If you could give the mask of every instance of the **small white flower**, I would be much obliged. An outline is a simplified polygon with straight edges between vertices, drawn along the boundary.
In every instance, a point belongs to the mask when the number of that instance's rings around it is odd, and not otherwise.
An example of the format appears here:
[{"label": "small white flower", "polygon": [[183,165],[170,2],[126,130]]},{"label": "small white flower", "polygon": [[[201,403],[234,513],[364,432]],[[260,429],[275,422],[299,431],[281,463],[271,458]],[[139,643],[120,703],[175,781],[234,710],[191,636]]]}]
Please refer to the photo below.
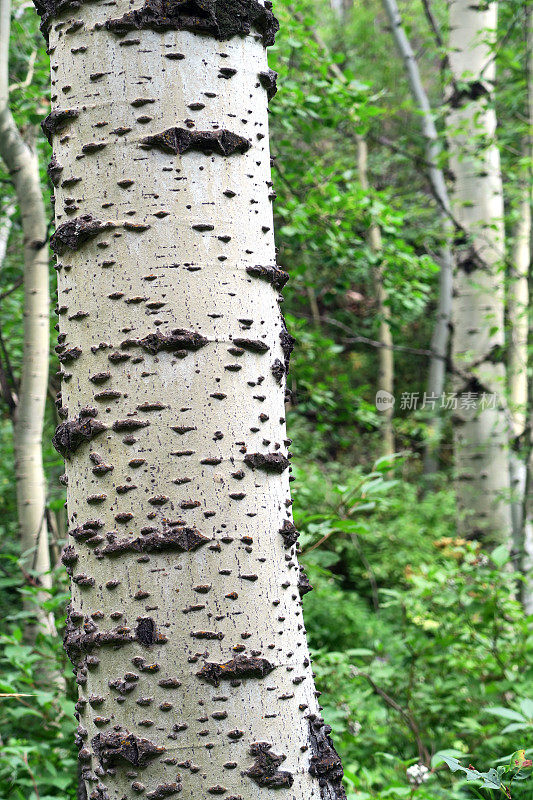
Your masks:
[{"label": "small white flower", "polygon": [[410,784],[415,785],[420,785],[428,780],[429,776],[429,769],[425,765],[421,764],[415,764],[406,769],[406,774],[407,778]]}]

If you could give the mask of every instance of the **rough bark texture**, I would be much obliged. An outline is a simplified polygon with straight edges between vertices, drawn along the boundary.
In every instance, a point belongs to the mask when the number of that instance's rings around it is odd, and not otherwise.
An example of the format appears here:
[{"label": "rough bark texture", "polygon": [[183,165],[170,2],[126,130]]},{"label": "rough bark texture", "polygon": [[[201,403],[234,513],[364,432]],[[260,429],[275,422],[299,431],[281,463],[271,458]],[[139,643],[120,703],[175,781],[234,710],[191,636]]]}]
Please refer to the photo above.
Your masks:
[{"label": "rough bark texture", "polygon": [[[17,506],[20,533],[21,563],[24,570],[34,576],[44,590],[37,598],[41,603],[48,598],[51,585],[48,531],[46,516],[46,486],[42,458],[42,437],[48,377],[49,341],[49,299],[48,250],[46,242],[47,224],[41,188],[37,155],[31,144],[23,139],[10,112],[8,89],[8,63],[10,20],[10,0],[0,0],[0,154],[14,184],[22,220],[24,240],[24,340],[21,377],[17,404],[13,411]],[[33,603],[27,608],[37,615],[38,622],[43,630],[55,634],[53,615],[39,609],[39,605]]]},{"label": "rough bark texture", "polygon": [[[62,4],[60,16],[47,4],[54,109],[75,108],[80,114],[53,137],[57,230],[52,244],[58,254],[62,423],[56,434],[57,448],[67,456],[70,543],[64,555],[73,583],[65,646],[74,663],[80,689],[78,742],[89,799],[97,800],[144,797],[154,800],[178,794],[190,800],[218,795],[228,800],[267,800],[274,790],[286,798],[343,798],[339,769],[327,771],[323,752],[316,750],[309,720],[319,713],[306,642],[299,595],[309,589],[300,573],[290,519],[290,464],[284,414],[285,376],[292,343],[279,308],[279,290],[287,276],[275,266],[268,131],[265,45],[276,26],[269,10],[253,2],[146,4],[137,8],[118,2]],[[204,20],[200,25],[168,23],[185,15]],[[224,8],[226,37],[211,21]],[[169,19],[153,22],[162,7]]]},{"label": "rough bark texture", "polygon": [[[450,28],[449,57],[453,80],[448,99],[447,131],[451,156],[450,165],[454,177],[453,214],[467,233],[456,236],[456,268],[453,316],[453,357],[456,374],[455,390],[460,394],[471,392],[477,398],[477,408],[464,408],[460,401],[454,416],[454,433],[458,507],[463,534],[493,542],[508,542],[510,534],[508,423],[505,407],[505,366],[503,362],[504,328],[504,309],[502,260],[504,243],[503,220],[504,215],[499,153],[495,140],[496,119],[491,96],[495,75],[491,46],[495,36],[497,17],[497,3],[474,5],[468,0],[453,0],[450,4]],[[479,399],[483,392],[497,396],[495,407],[480,408]]]}]

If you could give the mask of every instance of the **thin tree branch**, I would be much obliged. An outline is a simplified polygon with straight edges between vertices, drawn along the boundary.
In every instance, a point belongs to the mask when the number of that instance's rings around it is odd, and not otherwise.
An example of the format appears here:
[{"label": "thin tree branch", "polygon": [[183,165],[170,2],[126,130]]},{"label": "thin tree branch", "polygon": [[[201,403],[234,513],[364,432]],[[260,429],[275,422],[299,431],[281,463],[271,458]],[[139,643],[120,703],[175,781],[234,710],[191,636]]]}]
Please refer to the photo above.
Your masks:
[{"label": "thin tree branch", "polygon": [[376,613],[379,612],[379,598],[378,587],[375,574],[370,563],[366,558],[362,549],[359,537],[356,533],[352,533],[351,538],[353,543],[366,570],[367,570],[372,593],[373,606]]},{"label": "thin tree branch", "polygon": [[0,295],[0,301],[11,295],[14,292],[21,286],[23,285],[23,278],[21,278],[8,290],[7,290],[1,294]]},{"label": "thin tree branch", "polygon": [[419,761],[429,767],[431,759],[429,753],[422,740],[420,732],[417,724],[413,717],[411,712],[405,710],[389,695],[375,683],[371,676],[366,673],[357,670],[356,675],[366,679],[373,691],[381,697],[389,707],[397,711],[414,735],[419,755]]},{"label": "thin tree branch", "polygon": [[[430,349],[423,349],[400,345],[384,345],[380,342],[364,336],[360,335],[358,336],[351,336],[343,340],[346,344],[366,344],[373,347],[380,348],[387,347],[387,349],[397,350],[403,352],[407,352],[414,355],[418,355],[430,358],[437,357],[447,361],[446,356],[439,356]],[[353,332],[350,328],[337,320],[330,317],[322,317],[323,321],[329,324],[339,328],[350,334]]]},{"label": "thin tree branch", "polygon": [[34,49],[31,54],[28,63],[28,68],[26,76],[24,80],[13,84],[9,85],[8,90],[10,93],[16,89],[29,87],[33,78],[34,71],[37,54],[37,49]]}]

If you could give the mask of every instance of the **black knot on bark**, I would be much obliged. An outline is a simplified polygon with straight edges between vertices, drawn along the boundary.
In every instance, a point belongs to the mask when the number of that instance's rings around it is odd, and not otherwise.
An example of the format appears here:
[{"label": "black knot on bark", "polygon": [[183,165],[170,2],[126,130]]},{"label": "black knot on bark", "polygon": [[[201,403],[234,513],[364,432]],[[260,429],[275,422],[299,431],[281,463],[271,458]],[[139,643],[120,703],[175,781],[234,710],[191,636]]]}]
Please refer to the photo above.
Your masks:
[{"label": "black knot on bark", "polygon": [[264,342],[260,340],[254,340],[246,338],[234,338],[232,343],[236,346],[248,351],[261,354],[266,352],[270,349],[268,345]]},{"label": "black knot on bark", "polygon": [[288,549],[294,545],[298,541],[299,533],[295,527],[293,523],[288,520],[284,520],[283,524],[279,532],[283,539],[285,548]]},{"label": "black knot on bark", "polygon": [[473,80],[471,81],[460,81],[455,84],[448,99],[449,104],[453,108],[459,108],[470,102],[479,100],[484,97],[490,99],[492,92],[490,85],[486,82],[481,80]]},{"label": "black knot on bark", "polygon": [[95,755],[104,769],[117,765],[131,764],[140,768],[144,767],[152,760],[165,752],[165,747],[159,746],[148,740],[137,736],[117,726],[117,729],[107,732],[97,734],[91,741]]},{"label": "black knot on bark", "polygon": [[227,157],[235,153],[245,154],[252,146],[249,140],[226,129],[221,129],[210,131],[197,131],[174,127],[157,134],[143,138],[140,142],[145,149],[155,148],[165,153],[182,154],[188,151],[198,151],[208,155],[215,154]]},{"label": "black knot on bark", "polygon": [[288,373],[291,354],[294,348],[296,341],[288,332],[285,324],[285,320],[282,318],[282,328],[280,332],[280,342],[284,357],[285,371]]},{"label": "black knot on bark", "polygon": [[326,800],[346,800],[346,794],[342,784],[343,772],[341,760],[336,751],[330,738],[331,728],[317,715],[311,714],[307,717],[309,724],[309,741],[312,754],[310,761],[309,773],[319,781],[321,799]]},{"label": "black knot on bark", "polygon": [[219,685],[222,680],[228,680],[250,678],[262,678],[274,670],[276,667],[267,660],[263,658],[251,657],[241,654],[227,662],[221,664],[213,662],[204,662],[203,667],[195,674],[200,678],[216,687]]},{"label": "black knot on bark", "polygon": [[79,109],[53,109],[41,123],[42,130],[51,145],[53,135],[60,132],[66,128],[71,121],[79,116]]},{"label": "black knot on bark", "polygon": [[280,474],[286,470],[289,466],[290,462],[287,457],[280,453],[277,452],[264,454],[258,453],[251,453],[244,456],[244,461],[246,465],[253,469],[260,469],[269,473],[276,473]]},{"label": "black knot on bark", "polygon": [[260,84],[266,91],[268,100],[271,100],[277,92],[277,87],[276,83],[278,75],[278,73],[273,70],[269,68],[268,70],[259,72],[258,76]]},{"label": "black knot on bark", "polygon": [[[175,30],[185,30],[210,35],[221,41],[227,40],[236,35],[248,35],[253,28],[259,32],[265,47],[273,45],[279,24],[272,12],[272,3],[268,1],[263,5],[256,0],[146,0],[140,9],[127,13],[120,18],[108,20],[105,27],[118,35],[122,35],[132,30],[149,29],[160,31]],[[35,0],[41,5],[48,5],[54,0]]]},{"label": "black knot on bark", "polygon": [[58,187],[61,174],[63,172],[64,168],[59,162],[55,156],[52,157],[47,167],[47,173],[50,180],[54,187]]},{"label": "black knot on bark", "polygon": [[50,240],[50,247],[54,253],[61,255],[68,250],[75,250],[80,249],[81,245],[95,237],[100,233],[115,227],[114,223],[108,222],[103,222],[95,218],[90,214],[85,214],[59,226],[53,235]]},{"label": "black knot on bark", "polygon": [[280,359],[275,359],[271,366],[271,372],[275,380],[280,385],[286,373],[284,364],[282,363]]},{"label": "black knot on bark", "polygon": [[283,288],[289,279],[289,274],[285,271],[276,266],[268,265],[254,265],[246,268],[246,272],[251,276],[256,277],[269,283],[276,289],[279,291]]},{"label": "black knot on bark", "polygon": [[278,770],[279,766],[286,760],[286,755],[277,755],[271,751],[272,744],[265,742],[256,742],[251,745],[250,752],[255,758],[254,764],[249,769],[245,770],[243,774],[251,778],[259,787],[272,789],[285,788],[290,788],[294,781],[293,775],[286,771]]},{"label": "black knot on bark", "polygon": [[303,567],[300,564],[299,568],[299,572],[298,581],[297,585],[300,596],[301,597],[310,592],[313,588],[310,583],[309,579]]},{"label": "black knot on bark", "polygon": [[153,332],[140,339],[128,339],[121,343],[121,349],[126,350],[133,348],[139,347],[151,355],[155,355],[161,351],[195,351],[206,345],[208,341],[205,337],[196,332],[183,329],[174,329],[168,334],[164,334],[159,331]]},{"label": "black knot on bark", "polygon": [[57,427],[53,438],[52,443],[55,448],[64,458],[69,459],[71,454],[75,452],[82,444],[91,440],[107,429],[103,423],[95,419],[98,413],[96,409],[89,408],[81,410],[77,418],[68,420]]}]

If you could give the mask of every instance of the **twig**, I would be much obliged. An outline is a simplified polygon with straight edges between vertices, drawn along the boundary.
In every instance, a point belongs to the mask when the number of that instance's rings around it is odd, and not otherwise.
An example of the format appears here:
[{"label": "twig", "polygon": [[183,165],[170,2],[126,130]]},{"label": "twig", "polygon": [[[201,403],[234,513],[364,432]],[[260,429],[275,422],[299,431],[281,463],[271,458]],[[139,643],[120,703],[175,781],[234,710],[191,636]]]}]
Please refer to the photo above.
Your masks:
[{"label": "twig", "polygon": [[33,78],[35,64],[37,56],[37,49],[34,49],[30,56],[28,63],[28,69],[27,73],[26,78],[22,81],[9,85],[8,90],[10,92],[14,91],[15,89],[28,87],[30,85]]},{"label": "twig", "polygon": [[[422,0],[422,3],[426,17],[433,32],[438,46],[443,49],[445,47],[443,38],[441,33],[440,28],[435,17],[429,0]],[[446,54],[446,61],[448,61],[448,58]]]},{"label": "twig", "polygon": [[363,551],[357,534],[353,533],[351,536],[352,541],[366,570],[367,570],[371,587],[373,603],[375,612],[379,612],[379,602],[378,587],[374,572]]},{"label": "twig", "polygon": [[28,753],[24,753],[22,757],[28,771],[30,775],[33,785],[34,791],[38,800],[40,800],[40,796],[35,778],[33,773],[29,765],[27,754]]},{"label": "twig", "polygon": [[23,283],[23,278],[20,278],[12,287],[1,294],[0,295],[0,301],[4,299],[10,295],[18,289]]},{"label": "twig", "polygon": [[[431,358],[432,357],[440,358],[448,362],[448,359],[435,353],[430,349],[415,348],[402,345],[385,345],[380,342],[361,335],[354,336],[344,339],[344,344],[366,344],[373,347],[391,349]],[[329,324],[339,328],[350,334],[352,333],[351,329],[342,323],[330,317],[322,317],[323,321]]]},{"label": "twig", "polygon": [[331,537],[337,530],[332,530],[326,534],[318,541],[313,545],[302,552],[303,556],[309,553],[318,547]]},{"label": "twig", "polygon": [[404,710],[399,704],[374,682],[370,675],[357,670],[357,676],[365,678],[375,693],[379,695],[386,703],[390,707],[397,711],[412,732],[415,738],[419,755],[419,761],[429,767],[431,759],[428,751],[422,741],[419,729],[410,711]]}]

